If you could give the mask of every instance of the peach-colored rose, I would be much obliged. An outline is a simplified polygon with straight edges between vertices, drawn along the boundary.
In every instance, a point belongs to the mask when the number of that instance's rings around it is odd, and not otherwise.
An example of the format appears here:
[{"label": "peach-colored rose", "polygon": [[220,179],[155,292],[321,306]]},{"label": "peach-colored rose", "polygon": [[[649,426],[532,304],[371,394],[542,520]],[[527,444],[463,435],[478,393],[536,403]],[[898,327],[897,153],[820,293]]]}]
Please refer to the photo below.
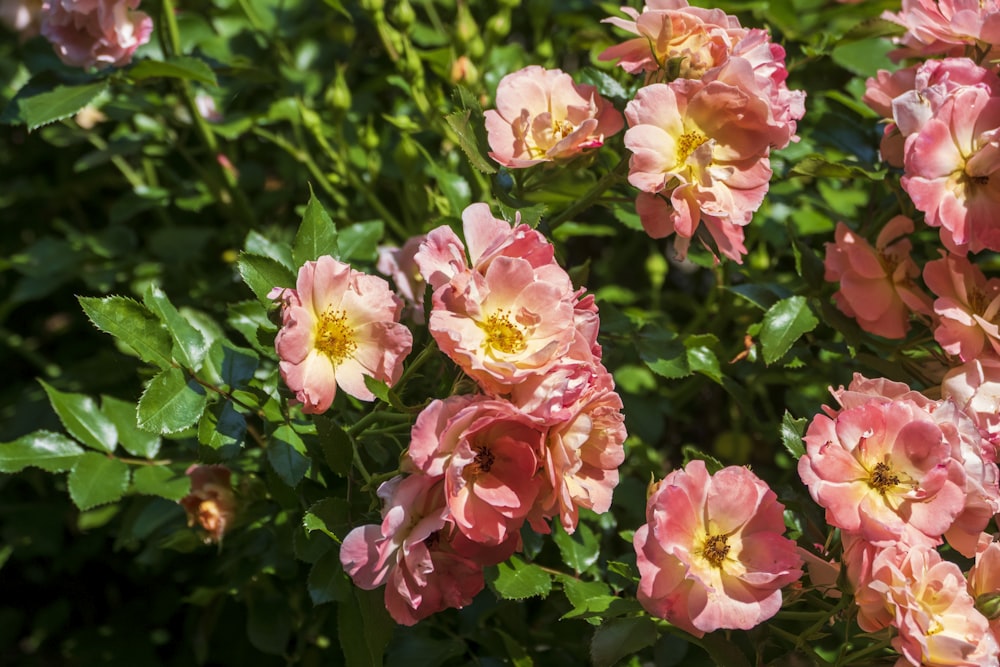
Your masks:
[{"label": "peach-colored rose", "polygon": [[916,286],[914,279],[920,275],[920,270],[910,256],[911,245],[905,235],[913,232],[913,221],[905,216],[897,216],[888,222],[879,235],[874,248],[863,238],[855,234],[843,223],[837,222],[834,243],[826,243],[825,280],[841,283],[840,288],[834,295],[838,308],[847,315],[854,318],[865,331],[888,338],[903,338],[908,330],[911,311],[929,316],[931,312],[931,299]]},{"label": "peach-colored rose", "polygon": [[199,524],[206,533],[205,542],[220,542],[235,517],[237,505],[236,498],[231,485],[231,472],[227,467],[220,465],[192,465],[185,471],[191,482],[191,491],[179,501],[187,513],[189,525]]},{"label": "peach-colored rose", "polygon": [[621,114],[598,94],[594,86],[574,83],[571,76],[557,69],[547,70],[538,66],[530,66],[501,78],[496,94],[496,109],[484,112],[491,157],[499,163],[510,168],[528,167],[542,162],[571,159],[584,151],[602,146],[606,137],[616,134],[624,126]]},{"label": "peach-colored rose", "polygon": [[1000,442],[1000,360],[991,358],[982,358],[969,361],[949,371],[943,379],[941,387],[942,396],[955,402],[976,424],[985,437],[996,447]]},{"label": "peach-colored rose", "polygon": [[408,457],[415,467],[427,475],[444,478],[445,502],[458,529],[470,540],[487,545],[499,545],[515,536],[531,510],[542,487],[543,479],[538,472],[544,432],[528,417],[520,412],[509,402],[480,395],[461,395],[433,401],[419,414],[412,430]]},{"label": "peach-colored rose", "polygon": [[135,50],[149,40],[153,26],[151,18],[143,12],[135,11],[141,0],[45,0],[42,9],[41,32],[52,44],[58,57],[68,65],[84,68],[113,66],[121,67],[130,63]]},{"label": "peach-colored rose", "polygon": [[382,523],[355,527],[344,540],[340,550],[340,559],[345,571],[361,589],[371,590],[385,585],[385,606],[397,624],[412,625],[438,611],[448,608],[461,608],[469,604],[484,585],[481,564],[457,552],[452,543],[454,525],[448,520],[448,510],[444,501],[443,482],[438,478],[418,474],[404,477],[398,476],[380,486],[378,494],[383,501]]},{"label": "peach-colored rose", "polygon": [[898,632],[891,645],[903,656],[896,664],[918,667],[958,666],[979,667],[996,666],[1000,651],[987,620],[975,607],[975,602],[966,587],[966,579],[957,564],[943,560],[935,549],[892,546],[873,557],[872,580],[868,585],[871,590],[883,596],[893,615],[893,624]]},{"label": "peach-colored rose", "polygon": [[331,406],[338,386],[350,395],[361,400],[374,400],[374,396],[365,384],[364,377],[369,376],[393,385],[402,372],[402,362],[412,348],[412,334],[398,321],[403,303],[391,290],[384,279],[359,272],[327,255],[301,266],[295,290],[275,288],[270,295],[282,302],[282,327],[275,340],[282,377],[301,403],[305,413],[322,413]]},{"label": "peach-colored rose", "polygon": [[884,12],[881,17],[904,27],[908,30],[901,40],[902,48],[890,54],[897,59],[908,57],[924,57],[935,54],[961,55],[968,46],[977,45],[983,47],[1000,44],[1000,4],[995,0],[903,0],[900,13]]},{"label": "peach-colored rose", "polygon": [[397,294],[401,297],[406,305],[405,313],[415,324],[424,324],[425,319],[423,305],[424,293],[426,284],[414,258],[421,245],[426,239],[426,235],[422,234],[408,238],[401,248],[386,246],[378,247],[378,261],[376,267],[379,272],[391,278],[396,287]]},{"label": "peach-colored rose", "polygon": [[[780,143],[785,132],[769,125],[770,111],[768,103],[740,87],[720,81],[705,82],[681,79],[668,84],[656,84],[642,88],[625,108],[630,127],[625,136],[625,145],[633,154],[630,163],[629,182],[648,196],[641,196],[636,205],[644,228],[654,239],[676,234],[675,249],[683,257],[700,223],[704,221],[723,254],[738,262],[745,253],[740,227],[746,225],[763,200],[771,174],[767,157],[772,143]],[[753,82],[753,75],[749,62],[741,60],[743,79]]]},{"label": "peach-colored rose", "polygon": [[726,467],[710,477],[702,460],[693,460],[683,469],[671,472],[648,498],[646,523],[635,532],[634,543],[640,575],[638,600],[649,613],[661,617],[698,637],[718,629],[750,629],[775,615],[781,606],[781,588],[801,578],[801,560],[793,541],[784,537],[783,507],[768,486],[745,467]]},{"label": "peach-colored rose", "polygon": [[827,522],[846,531],[858,533],[866,542],[879,543],[897,541],[906,529],[912,527],[933,540],[939,540],[966,506],[966,472],[961,460],[956,457],[960,444],[952,426],[937,423],[932,414],[913,401],[898,400],[890,402],[872,401],[858,407],[843,409],[833,418],[818,414],[810,424],[804,439],[808,453],[799,459],[798,472],[816,502],[825,508]]},{"label": "peach-colored rose", "polygon": [[980,269],[963,256],[945,255],[942,259],[931,261],[925,265],[923,273],[924,280],[930,291],[938,297],[933,304],[934,311],[938,318],[934,331],[934,337],[947,353],[958,356],[964,361],[982,357],[996,357],[1000,352],[1000,328],[996,323],[1000,316],[1000,279],[995,278],[987,279]]}]

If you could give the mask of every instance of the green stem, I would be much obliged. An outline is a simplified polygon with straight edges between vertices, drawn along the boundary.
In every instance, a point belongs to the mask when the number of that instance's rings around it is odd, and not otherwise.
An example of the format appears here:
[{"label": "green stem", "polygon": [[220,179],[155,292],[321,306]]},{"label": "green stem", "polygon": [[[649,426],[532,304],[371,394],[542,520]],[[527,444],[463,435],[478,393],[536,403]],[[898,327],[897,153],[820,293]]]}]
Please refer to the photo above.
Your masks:
[{"label": "green stem", "polygon": [[776,626],[772,625],[768,628],[771,633],[776,635],[795,646],[795,648],[806,652],[816,661],[825,665],[834,665],[818,654],[803,638],[805,635],[797,635],[786,631]]},{"label": "green stem", "polygon": [[300,149],[282,137],[259,127],[253,127],[253,134],[274,144],[286,152],[294,159],[304,165],[316,182],[331,199],[344,204],[342,196],[332,185],[308,152]]},{"label": "green stem", "polygon": [[610,188],[620,181],[629,164],[629,157],[624,157],[614,169],[603,176],[591,189],[588,193],[555,216],[545,221],[548,231],[553,231],[562,224],[593,205]]},{"label": "green stem", "polygon": [[867,657],[871,654],[885,650],[891,646],[891,640],[887,639],[877,644],[871,645],[854,653],[847,655],[843,659],[838,661],[838,666],[848,665],[859,661]]},{"label": "green stem", "polygon": [[365,483],[365,487],[370,486],[372,478],[371,474],[368,472],[361,459],[356,440],[352,440],[353,463],[361,475]]}]

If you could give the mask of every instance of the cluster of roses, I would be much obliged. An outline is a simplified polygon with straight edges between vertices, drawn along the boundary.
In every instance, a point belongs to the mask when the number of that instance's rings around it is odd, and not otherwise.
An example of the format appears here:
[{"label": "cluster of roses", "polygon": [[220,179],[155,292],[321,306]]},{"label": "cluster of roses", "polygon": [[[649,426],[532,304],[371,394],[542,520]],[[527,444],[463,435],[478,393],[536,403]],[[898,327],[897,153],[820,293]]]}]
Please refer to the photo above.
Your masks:
[{"label": "cluster of roses", "polygon": [[[630,74],[644,74],[644,84],[624,109],[629,128],[623,141],[631,153],[629,182],[641,191],[635,205],[645,230],[655,239],[675,234],[675,251],[683,257],[702,222],[722,254],[738,262],[746,252],[743,229],[764,199],[771,175],[769,152],[796,139],[796,122],[804,113],[804,92],[788,90],[783,48],[771,42],[765,30],[741,28],[739,21],[721,10],[690,7],[686,0],[649,0],[641,13],[627,6],[621,9],[632,19],[610,18],[605,21],[639,36],[607,49],[599,58],[617,61]],[[507,167],[520,168],[547,161],[562,161],[601,144],[624,126],[621,115],[589,85],[576,85],[564,72],[531,66],[502,79],[496,93],[496,109],[485,113],[492,158]]]},{"label": "cluster of roses", "polygon": [[[827,522],[841,530],[843,562],[857,604],[859,626],[869,633],[892,627],[898,632],[891,642],[902,657],[897,664],[928,665],[997,665],[1000,624],[989,620],[979,608],[996,607],[995,601],[984,606],[1000,589],[1000,571],[994,566],[1000,556],[1000,546],[984,531],[1000,508],[996,446],[986,436],[982,414],[961,409],[970,388],[957,376],[944,381],[941,400],[933,400],[901,383],[856,375],[850,386],[833,392],[840,407],[814,417],[804,438],[807,450],[799,462],[798,473],[815,500],[825,508]],[[977,562],[966,575],[956,563],[942,558],[937,549],[945,540],[953,550]],[[988,417],[996,420],[995,402]],[[812,570],[814,583],[824,578]]]},{"label": "cluster of roses", "polygon": [[25,38],[41,33],[52,45],[59,58],[68,65],[81,68],[98,67],[121,67],[131,62],[134,51],[149,40],[153,26],[151,17],[137,10],[141,0],[0,0],[0,21]]},{"label": "cluster of roses", "polygon": [[[342,563],[357,585],[369,589],[384,585],[386,606],[397,622],[410,625],[443,608],[466,606],[484,586],[482,568],[505,560],[520,547],[520,529],[526,521],[538,532],[549,532],[547,520],[557,517],[569,533],[576,529],[580,507],[600,513],[608,510],[624,456],[622,403],[609,372],[603,367],[597,338],[599,322],[594,298],[574,289],[567,273],[555,262],[553,246],[536,230],[494,218],[485,204],[474,204],[463,212],[465,245],[448,226],[439,227],[380,262],[417,309],[426,284],[433,289],[428,327],[439,348],[479,385],[480,392],[431,401],[418,415],[398,475],[377,490],[384,504],[381,524],[357,527],[345,538],[340,551]],[[372,400],[365,375],[394,384],[413,341],[408,329],[398,322],[403,304],[383,279],[359,273],[328,256],[301,267],[296,289],[276,289],[272,296],[283,301],[283,325],[275,341],[283,377],[307,412],[322,412],[330,406],[337,387],[358,398]]]}]

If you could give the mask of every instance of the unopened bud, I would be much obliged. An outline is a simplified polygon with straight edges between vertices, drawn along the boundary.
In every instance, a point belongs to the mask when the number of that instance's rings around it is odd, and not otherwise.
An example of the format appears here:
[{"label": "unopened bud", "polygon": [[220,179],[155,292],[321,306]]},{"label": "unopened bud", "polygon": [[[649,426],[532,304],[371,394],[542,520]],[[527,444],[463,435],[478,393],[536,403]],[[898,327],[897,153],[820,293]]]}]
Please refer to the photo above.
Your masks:
[{"label": "unopened bud", "polygon": [[391,14],[391,18],[394,24],[402,29],[409,28],[415,22],[416,18],[415,12],[411,4],[406,0],[402,0],[394,6]]},{"label": "unopened bud", "polygon": [[1000,618],[1000,592],[994,592],[992,593],[985,593],[976,597],[975,602],[975,608],[979,611],[990,621]]},{"label": "unopened bud", "polygon": [[352,96],[344,76],[344,67],[337,68],[337,73],[333,82],[327,89],[324,96],[325,102],[334,109],[340,111],[346,111],[350,109],[352,102]]}]

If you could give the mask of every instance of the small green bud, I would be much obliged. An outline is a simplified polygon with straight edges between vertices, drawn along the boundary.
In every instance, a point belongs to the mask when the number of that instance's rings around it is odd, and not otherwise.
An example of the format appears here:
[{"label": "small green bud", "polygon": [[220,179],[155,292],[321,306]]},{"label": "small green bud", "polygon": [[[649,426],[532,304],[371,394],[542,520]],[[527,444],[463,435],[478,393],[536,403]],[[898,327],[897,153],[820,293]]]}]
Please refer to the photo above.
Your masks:
[{"label": "small green bud", "polygon": [[985,593],[976,597],[975,602],[975,607],[989,620],[995,620],[1000,617],[1000,592],[994,592],[992,593]]},{"label": "small green bud", "polygon": [[655,250],[648,255],[646,262],[646,270],[650,280],[651,285],[654,291],[659,291],[665,281],[669,268],[669,264],[661,252]]},{"label": "small green bud", "polygon": [[350,109],[352,102],[352,96],[348,85],[344,76],[345,67],[338,67],[336,75],[334,80],[325,92],[324,99],[327,104],[334,109],[340,111],[345,111]]},{"label": "small green bud", "polygon": [[492,16],[486,23],[486,31],[488,36],[494,40],[498,40],[506,37],[509,33],[511,28],[511,24],[509,12],[501,12]]},{"label": "small green bud", "polygon": [[402,29],[406,29],[413,25],[416,19],[416,14],[411,4],[406,0],[400,0],[394,7],[391,13],[391,20],[397,26]]},{"label": "small green bud", "polygon": [[373,126],[369,118],[369,122],[359,130],[359,136],[360,144],[367,150],[372,151],[379,147],[380,139],[378,132]]}]

